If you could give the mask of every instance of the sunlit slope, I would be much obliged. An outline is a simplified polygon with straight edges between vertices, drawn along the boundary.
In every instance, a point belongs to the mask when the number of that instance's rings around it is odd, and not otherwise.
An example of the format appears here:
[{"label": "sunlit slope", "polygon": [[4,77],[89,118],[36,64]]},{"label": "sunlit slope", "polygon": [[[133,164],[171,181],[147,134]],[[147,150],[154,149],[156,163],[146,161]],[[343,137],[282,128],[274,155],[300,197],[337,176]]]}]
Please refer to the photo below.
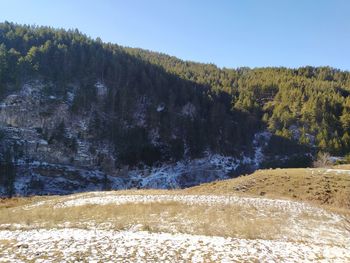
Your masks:
[{"label": "sunlit slope", "polygon": [[181,262],[243,262],[350,262],[350,215],[348,207],[349,171],[337,169],[279,169],[259,171],[251,175],[235,179],[217,182],[183,190],[136,190],[82,193],[72,195],[7,199],[0,201],[0,260],[22,262],[38,260],[68,262],[78,261],[145,262],[172,261]]},{"label": "sunlit slope", "polygon": [[228,180],[209,183],[188,189],[187,192],[192,193],[203,193],[208,192],[218,194],[241,194],[254,195],[278,198],[290,198],[295,200],[310,201],[318,204],[329,205],[339,208],[350,208],[350,170],[341,169],[312,168],[308,169],[281,169],[259,170],[250,175]]}]

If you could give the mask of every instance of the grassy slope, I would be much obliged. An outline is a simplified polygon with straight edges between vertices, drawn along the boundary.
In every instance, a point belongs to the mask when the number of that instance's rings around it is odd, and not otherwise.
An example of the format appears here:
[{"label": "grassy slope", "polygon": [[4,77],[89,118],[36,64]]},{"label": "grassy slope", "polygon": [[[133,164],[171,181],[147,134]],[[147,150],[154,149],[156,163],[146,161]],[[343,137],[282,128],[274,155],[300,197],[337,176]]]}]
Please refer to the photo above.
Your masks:
[{"label": "grassy slope", "polygon": [[[328,173],[326,169],[278,169],[258,171],[251,175],[229,180],[211,183],[183,190],[133,190],[75,194],[67,196],[53,196],[22,198],[14,198],[0,201],[0,231],[7,230],[48,229],[64,229],[68,228],[135,231],[144,230],[155,233],[161,232],[170,233],[181,233],[263,240],[286,240],[290,242],[313,244],[321,241],[330,245],[342,247],[349,242],[350,218],[349,200],[350,194],[350,174],[344,174]],[[124,196],[143,196],[147,197],[157,195],[161,195],[185,198],[194,196],[197,203],[184,203],[171,199],[167,201],[155,202],[118,204],[115,200]],[[228,198],[224,197],[224,201],[239,196],[262,196],[280,199],[289,199],[309,201],[319,204],[333,205],[337,211],[328,211],[318,207],[296,202],[273,200],[262,198],[238,198],[229,203],[211,203],[210,196],[233,195]],[[102,204],[92,202],[75,206],[57,206],[66,202],[84,200],[95,197],[99,200],[107,200],[112,197],[111,202]],[[203,203],[198,202],[201,198],[209,202]],[[9,242],[4,238],[0,243],[5,242]]]},{"label": "grassy slope", "polygon": [[[324,205],[350,210],[350,174],[339,173],[327,171],[327,169],[321,168],[307,169],[302,168],[298,169],[281,169],[259,170],[252,174],[232,179],[208,183],[183,190],[126,190],[114,192],[117,194],[132,194],[145,195],[168,194],[220,194],[258,196],[263,196],[271,198],[290,199],[297,201],[304,201],[311,202],[315,204]],[[0,199],[0,208],[7,208],[25,205],[33,202],[50,199],[56,197],[38,197],[4,199]],[[332,167],[335,169],[350,169],[350,165],[345,165]]]},{"label": "grassy slope", "polygon": [[312,202],[317,204],[326,205],[338,208],[350,209],[350,174],[342,174],[334,172],[329,172],[325,169],[319,169],[287,169],[259,170],[250,175],[228,180],[209,183],[194,187],[186,190],[186,192],[193,193],[233,194],[256,195],[264,196],[274,198],[284,198]]}]

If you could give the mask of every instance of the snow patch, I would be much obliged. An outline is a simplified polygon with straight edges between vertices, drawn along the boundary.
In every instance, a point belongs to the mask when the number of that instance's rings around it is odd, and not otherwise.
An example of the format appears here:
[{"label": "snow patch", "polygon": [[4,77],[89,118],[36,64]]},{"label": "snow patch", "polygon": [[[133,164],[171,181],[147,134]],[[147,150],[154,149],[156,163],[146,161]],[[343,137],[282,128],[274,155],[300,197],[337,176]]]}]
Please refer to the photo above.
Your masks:
[{"label": "snow patch", "polygon": [[165,109],[165,105],[166,104],[162,103],[158,105],[156,110],[158,111],[156,112],[161,112]]},{"label": "snow patch", "polygon": [[160,141],[158,140],[160,139],[159,130],[158,128],[153,128],[155,129],[151,129],[148,134],[150,141],[152,145],[157,146],[161,145]]},{"label": "snow patch", "polygon": [[256,208],[258,212],[262,208],[266,209],[267,207],[289,212],[295,214],[301,214],[306,211],[315,215],[331,218],[333,221],[338,222],[342,218],[335,214],[326,211],[320,208],[315,207],[302,202],[298,202],[287,200],[252,197],[231,196],[217,195],[139,195],[117,195],[113,193],[105,192],[93,192],[88,195],[85,195],[74,197],[70,200],[57,203],[53,208],[57,208],[88,205],[104,205],[113,204],[118,205],[130,203],[143,203],[166,202],[178,202],[189,205],[206,205],[210,206],[225,205],[229,205],[252,206]]},{"label": "snow patch", "polygon": [[108,95],[107,94],[108,89],[107,86],[100,81],[99,81],[95,83],[95,87],[97,92],[97,95],[101,97],[104,96]]},{"label": "snow patch", "polygon": [[251,156],[242,155],[240,164],[248,165],[252,167],[253,171],[254,170],[258,169],[263,161],[264,161],[265,157],[263,153],[264,148],[267,146],[272,135],[271,133],[267,131],[262,131],[264,132],[259,132],[254,135],[254,138],[252,143],[253,145],[253,149],[254,151],[252,156],[250,155]]},{"label": "snow patch", "polygon": [[148,103],[147,98],[144,96],[140,98],[136,104],[136,108],[133,115],[133,118],[137,126],[141,127],[145,127],[146,123],[146,114]]},{"label": "snow patch", "polygon": [[196,113],[196,109],[194,105],[191,103],[189,102],[183,106],[181,110],[181,114],[184,116],[186,116],[192,119],[194,118]]},{"label": "snow patch", "polygon": [[75,93],[73,92],[69,92],[71,91],[67,92],[67,102],[70,104],[72,104],[74,100],[75,96]]},{"label": "snow patch", "polygon": [[230,179],[229,173],[236,170],[241,163],[240,160],[230,157],[207,153],[207,156],[203,158],[181,161],[171,164],[165,164],[159,167],[146,167],[146,169],[138,169],[130,171],[128,176],[129,178],[126,188],[134,188],[132,187],[143,188],[172,189],[188,187],[217,180]]},{"label": "snow patch", "polygon": [[20,261],[24,258],[28,261],[42,262],[48,259],[61,262],[74,262],[83,259],[89,262],[114,262],[118,259],[125,262],[149,262],[155,259],[160,262],[173,262],[177,261],[186,262],[256,262],[310,262],[318,261],[321,257],[324,261],[345,262],[350,261],[350,252],[348,247],[342,246],[268,240],[251,240],[245,239],[183,234],[151,233],[144,231],[121,231],[90,229],[66,228],[62,229],[42,229],[22,231],[12,231],[6,230],[0,231],[0,239],[7,242],[0,242],[0,248],[2,260],[11,262]]}]

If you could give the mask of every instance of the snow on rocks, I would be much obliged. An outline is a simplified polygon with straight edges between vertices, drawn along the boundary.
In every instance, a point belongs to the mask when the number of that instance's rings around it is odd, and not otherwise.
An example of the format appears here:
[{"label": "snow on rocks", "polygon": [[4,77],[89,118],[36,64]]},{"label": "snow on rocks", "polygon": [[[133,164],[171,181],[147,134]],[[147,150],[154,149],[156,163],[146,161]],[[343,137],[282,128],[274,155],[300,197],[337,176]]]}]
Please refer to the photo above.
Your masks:
[{"label": "snow on rocks", "polygon": [[216,154],[212,155],[209,155],[208,162],[209,163],[220,169],[221,169],[227,173],[237,169],[238,168],[240,164],[240,160],[232,158],[232,157],[223,156]]},{"label": "snow on rocks", "polygon": [[244,161],[240,159],[206,152],[205,157],[196,159],[179,161],[171,164],[164,164],[158,167],[146,167],[146,169],[137,169],[129,171],[128,175],[129,179],[125,187],[130,188],[136,187],[139,188],[171,189],[184,188],[209,182],[219,180],[228,179],[231,177],[229,173],[238,171],[240,166],[244,164]]},{"label": "snow on rocks", "polygon": [[184,116],[186,116],[190,118],[191,119],[193,119],[195,117],[196,113],[196,109],[194,105],[191,103],[189,102],[183,106],[181,110],[181,114]]},{"label": "snow on rocks", "polygon": [[208,155],[207,157],[188,161],[180,161],[174,164],[167,164],[157,167],[151,167],[141,170],[138,169],[130,171],[128,175],[130,179],[125,188],[130,188],[134,187],[141,188],[172,189],[188,187],[212,181],[231,178],[227,175],[230,171],[234,171],[237,167],[238,163],[234,158],[217,155]]},{"label": "snow on rocks", "polygon": [[[27,83],[24,84],[21,89],[19,94],[24,97],[28,97],[32,98],[35,97],[37,98],[44,87],[45,85],[44,83],[38,80],[34,81],[31,81]],[[49,85],[49,83],[46,83],[46,85]]]},{"label": "snow on rocks", "polygon": [[244,262],[250,261],[267,262],[346,262],[350,260],[350,252],[348,247],[268,240],[254,240],[183,234],[153,233],[141,231],[134,232],[130,231],[90,230],[84,229],[67,228],[63,229],[53,229],[47,230],[43,229],[23,231],[0,231],[0,262],[14,261],[19,262],[33,261],[38,262],[42,261],[49,262],[53,261],[66,262],[81,261],[96,262],[100,261],[107,262],[193,262],[231,262],[235,261]]},{"label": "snow on rocks", "polygon": [[[73,166],[54,164],[36,161],[26,163],[22,160],[19,160],[20,163],[17,162],[17,171],[19,172],[14,183],[15,191],[16,194],[25,196],[32,195],[39,195],[56,194],[58,195],[101,190],[105,189],[105,184],[106,184],[113,189],[117,190],[125,188],[125,183],[123,179],[118,177],[106,175],[106,174],[98,170],[90,170],[82,168],[77,168]],[[41,175],[42,172],[46,175]],[[0,191],[1,196],[2,191]]]},{"label": "snow on rocks", "polygon": [[264,132],[257,133],[255,134],[253,142],[255,153],[254,152],[254,157],[252,160],[252,162],[255,168],[257,169],[260,165],[264,159],[263,148],[267,146],[270,139],[272,135],[271,133],[267,131],[262,131]]},{"label": "snow on rocks", "polygon": [[73,102],[75,97],[75,93],[70,91],[68,91],[66,95],[67,99],[67,102],[70,106]]},{"label": "snow on rocks", "polygon": [[147,97],[145,96],[143,96],[139,98],[136,104],[133,115],[133,119],[136,126],[142,127],[146,127],[146,115],[147,109],[150,103]]},{"label": "snow on rocks", "polygon": [[[149,188],[160,189],[175,189],[189,187],[203,183],[230,178],[230,173],[240,168],[241,160],[216,154],[210,154],[208,153],[206,157],[198,159],[180,161],[175,163],[165,164],[158,166],[128,170],[122,175],[111,176],[97,170],[90,170],[67,165],[63,165],[34,161],[28,164],[24,162],[18,166],[18,171],[26,170],[21,176],[17,176],[16,181],[16,194],[20,195],[39,194],[68,194],[81,191],[91,191],[103,189],[106,180],[111,189]],[[85,164],[89,164],[93,161],[88,153],[89,147],[89,143],[78,139],[76,161]],[[31,181],[39,182],[43,186],[38,189],[32,187]],[[40,176],[43,171],[47,172],[45,176]],[[46,142],[47,141],[43,141],[43,146]]]},{"label": "snow on rocks", "polygon": [[165,108],[165,104],[163,103],[162,103],[158,105],[156,111],[158,112],[162,112]]},{"label": "snow on rocks", "polygon": [[95,83],[95,86],[97,93],[98,96],[105,96],[107,93],[108,89],[106,85],[99,81]]}]

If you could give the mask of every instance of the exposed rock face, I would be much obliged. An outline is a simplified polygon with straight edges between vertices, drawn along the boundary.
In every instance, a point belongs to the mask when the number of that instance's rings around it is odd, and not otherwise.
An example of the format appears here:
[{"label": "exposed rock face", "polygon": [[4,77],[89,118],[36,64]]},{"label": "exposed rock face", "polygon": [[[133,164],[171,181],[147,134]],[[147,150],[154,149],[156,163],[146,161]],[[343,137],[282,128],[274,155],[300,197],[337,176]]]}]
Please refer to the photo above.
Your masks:
[{"label": "exposed rock face", "polygon": [[[256,133],[249,149],[234,157],[206,152],[202,157],[194,159],[186,157],[188,150],[185,145],[184,154],[185,158],[177,161],[169,161],[152,165],[139,164],[132,167],[120,165],[115,149],[110,140],[103,138],[97,138],[91,133],[90,128],[96,119],[96,113],[100,122],[109,117],[101,110],[104,98],[108,95],[108,87],[98,80],[94,86],[98,97],[97,101],[86,110],[73,114],[71,109],[75,96],[76,85],[68,85],[66,94],[59,95],[48,92],[51,84],[36,80],[23,85],[19,91],[9,95],[0,103],[0,126],[2,139],[0,141],[0,160],[4,159],[5,152],[10,150],[16,169],[16,175],[13,184],[13,194],[17,195],[52,194],[67,194],[75,192],[108,189],[145,188],[180,188],[193,186],[201,183],[228,178],[257,169],[265,158],[263,151],[272,136],[269,132],[262,132]],[[151,101],[144,96],[139,98],[132,116],[133,125],[140,127],[146,127],[147,111],[150,107]],[[154,126],[148,130],[148,139],[153,146],[161,147],[163,143],[160,138],[161,127]],[[195,118],[197,110],[193,104],[187,102],[178,114],[190,119]],[[153,105],[155,111],[160,113],[168,109],[164,103]],[[7,188],[0,185],[0,195],[7,195]],[[173,139],[177,139],[177,134],[173,133]]]},{"label": "exposed rock face", "polygon": [[83,169],[71,166],[34,162],[26,164],[21,162],[17,166],[17,175],[15,183],[15,194],[20,195],[30,195],[67,194],[77,192],[109,189],[113,187],[113,189],[120,189],[123,184],[122,180],[118,178],[112,178],[100,171]]},{"label": "exposed rock face", "polygon": [[[36,81],[29,84],[25,84],[18,94],[12,94],[7,97],[2,104],[0,111],[0,124],[5,135],[7,145],[17,145],[21,150],[17,150],[14,157],[29,160],[39,160],[42,162],[68,164],[72,164],[80,166],[92,166],[100,162],[99,155],[113,155],[106,142],[99,141],[98,144],[94,144],[89,140],[87,132],[90,119],[89,112],[85,115],[75,115],[71,113],[69,96],[73,96],[72,90],[67,95],[68,99],[45,94],[43,90],[46,86],[40,82]],[[95,151],[90,151],[92,146]],[[98,89],[102,88],[98,85]]]},{"label": "exposed rock face", "polygon": [[[185,161],[169,164],[163,164],[157,167],[149,167],[145,166],[139,169],[124,167],[120,169],[115,169],[110,173],[103,172],[94,167],[79,167],[70,165],[56,164],[36,161],[28,162],[21,160],[17,160],[16,167],[17,173],[14,185],[15,195],[31,195],[66,194],[85,191],[106,190],[115,189],[113,190],[136,188],[144,188],[175,189],[194,186],[199,184],[217,180],[227,179],[233,176],[237,175],[237,171],[252,171],[253,159],[249,160],[246,158],[240,160],[229,157],[225,157],[218,155],[209,155],[203,158]],[[0,186],[0,195],[6,195],[6,189]]]}]

